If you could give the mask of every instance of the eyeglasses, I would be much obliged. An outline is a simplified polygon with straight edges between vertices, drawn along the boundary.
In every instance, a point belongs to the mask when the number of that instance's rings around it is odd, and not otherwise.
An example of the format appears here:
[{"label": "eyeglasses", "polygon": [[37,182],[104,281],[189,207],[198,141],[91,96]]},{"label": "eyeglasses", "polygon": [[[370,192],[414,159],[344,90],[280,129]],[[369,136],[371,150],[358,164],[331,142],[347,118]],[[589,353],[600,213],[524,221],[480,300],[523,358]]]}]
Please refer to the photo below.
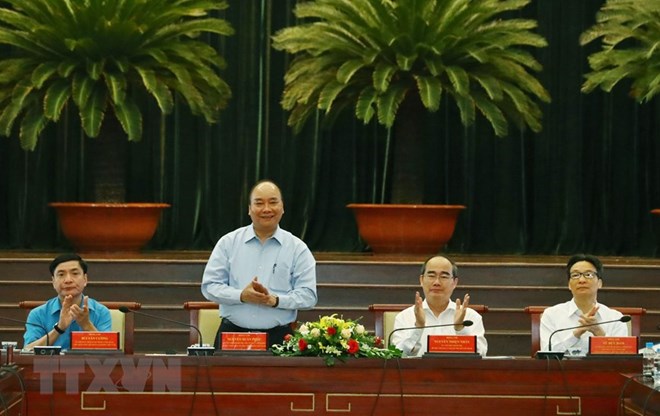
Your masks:
[{"label": "eyeglasses", "polygon": [[441,281],[447,281],[454,278],[454,276],[447,273],[442,273],[438,275],[434,274],[436,273],[433,273],[429,274],[425,274],[424,277],[425,279],[431,281],[436,281],[434,280],[438,279]]},{"label": "eyeglasses", "polygon": [[593,279],[598,277],[598,276],[597,272],[593,271],[588,271],[584,272],[571,272],[569,276],[570,276],[571,279],[575,280],[580,279],[582,276],[586,279]]}]

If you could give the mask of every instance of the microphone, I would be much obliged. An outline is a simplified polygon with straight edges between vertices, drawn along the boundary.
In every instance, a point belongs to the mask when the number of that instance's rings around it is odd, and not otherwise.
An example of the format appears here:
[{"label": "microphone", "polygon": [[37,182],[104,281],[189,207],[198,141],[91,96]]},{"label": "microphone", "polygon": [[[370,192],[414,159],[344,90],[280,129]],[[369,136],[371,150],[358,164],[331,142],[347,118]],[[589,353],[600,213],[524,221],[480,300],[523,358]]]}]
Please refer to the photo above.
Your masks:
[{"label": "microphone", "polygon": [[624,323],[629,322],[632,318],[628,315],[624,315],[618,319],[591,324],[581,325],[565,328],[558,329],[552,332],[549,337],[548,344],[548,352],[552,352],[552,346],[551,342],[552,338],[556,333],[568,330],[594,326],[611,323],[620,322]]},{"label": "microphone", "polygon": [[145,316],[152,318],[158,319],[184,326],[194,329],[197,332],[199,341],[198,345],[194,346],[188,347],[188,356],[205,356],[212,355],[215,350],[213,347],[204,346],[202,340],[202,336],[201,332],[198,327],[191,324],[179,321],[174,320],[160,316],[151,314],[136,310],[132,310],[125,306],[120,306],[119,309],[123,314],[132,313]]},{"label": "microphone", "polygon": [[18,323],[25,325],[29,325],[37,327],[44,330],[46,339],[46,346],[35,346],[34,349],[36,355],[59,355],[61,350],[61,346],[54,346],[50,345],[49,336],[49,330],[41,324],[34,323],[6,317],[0,317],[0,319],[7,321]]},{"label": "microphone", "polygon": [[[407,330],[423,329],[432,328],[442,327],[455,326],[455,325],[456,324],[453,323],[449,324],[442,324],[426,326],[418,327],[407,327],[394,329],[394,330],[390,332],[388,339],[388,346],[392,344],[391,343],[392,336],[395,332]],[[473,321],[468,320],[464,320],[460,325],[467,327],[468,327],[473,325]]]}]

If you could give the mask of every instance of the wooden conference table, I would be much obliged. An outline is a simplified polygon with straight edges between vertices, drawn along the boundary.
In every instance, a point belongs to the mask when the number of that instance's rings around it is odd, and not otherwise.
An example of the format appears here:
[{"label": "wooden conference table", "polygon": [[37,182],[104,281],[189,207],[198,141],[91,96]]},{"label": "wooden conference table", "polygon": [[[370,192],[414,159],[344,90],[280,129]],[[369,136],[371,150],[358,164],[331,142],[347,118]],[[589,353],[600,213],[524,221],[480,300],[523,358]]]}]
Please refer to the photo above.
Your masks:
[{"label": "wooden conference table", "polygon": [[197,414],[202,415],[361,415],[510,415],[617,415],[621,390],[626,380],[621,373],[638,373],[641,368],[641,359],[592,359],[553,361],[529,359],[503,359],[435,358],[394,360],[352,359],[328,368],[320,357],[233,356],[197,357],[155,355],[105,356],[100,355],[39,357],[23,355],[15,359],[23,371],[27,393],[27,415],[142,415],[156,412],[163,415]]}]

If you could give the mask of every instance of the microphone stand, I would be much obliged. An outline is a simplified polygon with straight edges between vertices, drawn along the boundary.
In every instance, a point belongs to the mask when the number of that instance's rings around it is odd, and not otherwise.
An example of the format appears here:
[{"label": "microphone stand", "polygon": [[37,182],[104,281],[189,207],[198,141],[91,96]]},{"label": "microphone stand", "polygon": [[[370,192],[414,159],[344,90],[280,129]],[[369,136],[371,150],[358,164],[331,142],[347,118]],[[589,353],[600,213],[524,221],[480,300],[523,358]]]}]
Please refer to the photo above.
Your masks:
[{"label": "microphone stand", "polygon": [[45,355],[49,356],[54,355],[60,355],[61,351],[61,346],[50,345],[49,336],[49,330],[42,325],[35,323],[20,320],[4,317],[0,317],[0,319],[25,325],[29,325],[37,327],[45,331],[46,342],[46,346],[37,346],[33,347],[35,355]]},{"label": "microphone stand", "polygon": [[187,348],[187,352],[189,356],[210,356],[214,354],[216,348],[209,346],[204,346],[202,339],[202,335],[200,330],[195,326],[190,324],[151,314],[140,311],[132,310],[122,305],[119,309],[123,314],[129,313],[133,313],[139,315],[143,315],[155,319],[159,319],[165,321],[192,328],[198,333],[199,345],[193,345]]}]

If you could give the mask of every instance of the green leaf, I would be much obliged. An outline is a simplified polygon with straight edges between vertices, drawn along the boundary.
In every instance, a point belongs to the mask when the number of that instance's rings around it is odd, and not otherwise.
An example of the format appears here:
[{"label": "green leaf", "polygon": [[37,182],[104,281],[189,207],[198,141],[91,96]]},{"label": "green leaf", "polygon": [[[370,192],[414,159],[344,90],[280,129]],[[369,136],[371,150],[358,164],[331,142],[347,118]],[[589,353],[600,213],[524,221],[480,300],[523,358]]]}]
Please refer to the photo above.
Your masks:
[{"label": "green leaf", "polygon": [[72,86],[73,100],[76,105],[80,108],[85,107],[94,89],[97,82],[83,74],[76,74],[73,79]]},{"label": "green leaf", "polygon": [[380,92],[385,92],[389,88],[392,77],[395,75],[398,69],[396,66],[392,65],[387,62],[379,62],[376,66],[373,75],[373,85],[376,90]]},{"label": "green leaf", "polygon": [[416,81],[420,97],[423,104],[429,111],[436,111],[439,109],[443,88],[441,81],[437,78],[430,76],[415,76]]},{"label": "green leaf", "polygon": [[479,99],[479,95],[476,95],[475,105],[490,123],[494,130],[496,135],[500,137],[505,137],[508,133],[508,124],[504,115],[497,105],[495,105],[490,99]]},{"label": "green leaf", "polygon": [[332,105],[335,99],[341,92],[346,86],[346,85],[337,81],[333,81],[326,84],[324,88],[321,91],[318,101],[318,108],[326,111],[326,114],[331,111]]},{"label": "green leaf", "polygon": [[115,105],[124,101],[126,94],[127,83],[127,79],[120,73],[105,72],[105,79],[107,87],[110,93],[110,97]]},{"label": "green leaf", "polygon": [[377,101],[378,115],[378,119],[381,124],[389,128],[393,125],[399,107],[408,90],[401,85],[394,85],[389,89],[378,97]]},{"label": "green leaf", "polygon": [[463,68],[455,66],[447,66],[445,69],[454,89],[459,95],[466,96],[469,94],[469,90],[470,86],[469,78],[467,72]]},{"label": "green leaf", "polygon": [[38,106],[31,106],[29,110],[22,120],[20,130],[20,141],[22,149],[31,151],[35,149],[39,135],[47,124],[47,120],[44,115],[40,110]]},{"label": "green leaf", "polygon": [[360,59],[353,59],[345,62],[340,66],[337,72],[337,79],[340,83],[344,84],[348,83],[354,74],[365,66],[364,60]]},{"label": "green leaf", "polygon": [[124,131],[127,133],[129,141],[140,141],[142,134],[142,115],[138,106],[131,100],[127,100],[115,106],[115,113]]},{"label": "green leaf", "polygon": [[375,113],[375,105],[378,97],[377,92],[374,88],[369,86],[363,89],[360,94],[356,105],[356,109],[355,113],[357,118],[367,124],[369,123]]},{"label": "green leaf", "polygon": [[21,112],[23,108],[21,104],[13,101],[11,101],[4,109],[4,110],[0,116],[0,132],[5,136],[10,137],[13,124],[18,116]]},{"label": "green leaf", "polygon": [[49,119],[53,121],[58,121],[63,108],[71,96],[71,90],[70,85],[67,80],[58,80],[49,87],[44,97],[44,115]]},{"label": "green leaf", "polygon": [[410,71],[414,64],[417,59],[417,54],[412,54],[406,55],[398,53],[396,55],[396,60],[398,68],[402,71]]},{"label": "green leaf", "polygon": [[475,119],[475,106],[472,97],[467,97],[460,95],[453,94],[457,107],[458,107],[462,123],[465,126],[469,126],[473,124]]},{"label": "green leaf", "polygon": [[98,81],[103,73],[105,64],[104,60],[100,60],[96,61],[87,61],[87,72],[90,78],[96,81]]},{"label": "green leaf", "polygon": [[95,88],[87,101],[85,106],[80,107],[79,111],[83,129],[88,137],[94,138],[98,136],[102,122],[104,118],[107,102],[106,91],[101,88]]},{"label": "green leaf", "polygon": [[40,64],[32,73],[31,79],[33,84],[35,88],[41,88],[46,81],[54,74],[57,73],[58,65],[49,62]]}]

